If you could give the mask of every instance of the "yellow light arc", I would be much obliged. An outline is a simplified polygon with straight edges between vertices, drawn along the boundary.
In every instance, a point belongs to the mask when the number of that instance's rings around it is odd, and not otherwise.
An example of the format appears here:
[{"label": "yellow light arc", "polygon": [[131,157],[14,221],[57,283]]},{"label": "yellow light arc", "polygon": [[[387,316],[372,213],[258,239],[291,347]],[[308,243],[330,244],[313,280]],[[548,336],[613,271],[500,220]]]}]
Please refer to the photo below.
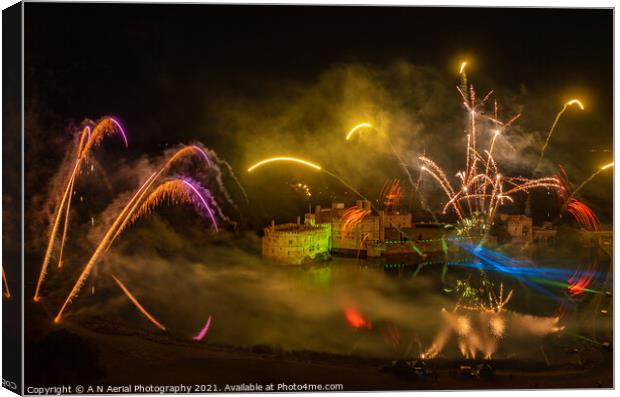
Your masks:
[{"label": "yellow light arc", "polygon": [[321,170],[321,167],[318,165],[302,159],[291,157],[273,157],[261,161],[255,164],[248,168],[248,172],[252,172],[255,169],[263,165],[268,163],[282,161],[299,163],[315,169],[317,170]]},{"label": "yellow light arc", "polygon": [[361,123],[352,128],[347,134],[346,136],[346,140],[350,140],[351,137],[359,130],[365,128],[373,128],[373,126],[371,124],[367,123]]},{"label": "yellow light arc", "polygon": [[580,108],[582,110],[584,110],[585,109],[581,101],[577,99],[571,99],[565,104],[568,106],[572,106],[570,105],[577,104]]},{"label": "yellow light arc", "polygon": [[459,74],[463,74],[467,65],[467,62],[462,62],[460,67]]},{"label": "yellow light arc", "polygon": [[614,165],[613,161],[612,163],[607,164],[601,167],[601,170],[605,170],[609,168],[614,166]]}]

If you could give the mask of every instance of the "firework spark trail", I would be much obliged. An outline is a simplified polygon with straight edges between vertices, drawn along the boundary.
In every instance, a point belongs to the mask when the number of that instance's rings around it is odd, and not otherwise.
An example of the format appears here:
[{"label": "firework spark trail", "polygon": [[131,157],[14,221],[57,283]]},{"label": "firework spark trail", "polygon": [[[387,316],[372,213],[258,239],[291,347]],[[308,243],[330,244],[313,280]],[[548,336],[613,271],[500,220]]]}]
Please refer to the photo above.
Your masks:
[{"label": "firework spark trail", "polygon": [[[600,229],[600,223],[594,211],[586,204],[574,198],[575,191],[572,191],[570,182],[564,167],[560,165],[560,173],[556,176],[562,187],[558,191],[558,195],[562,203],[562,206],[558,215],[558,219],[565,210],[575,218],[581,228],[597,231]],[[597,172],[580,185],[580,187],[584,186],[588,181],[592,179],[600,172],[613,166],[613,162],[604,166]]]},{"label": "firework spark trail", "polygon": [[[216,152],[213,149],[208,151],[209,156],[215,160],[218,165],[224,165],[228,171],[231,177],[241,192],[244,197],[246,202],[249,203],[249,200],[246,192],[241,183],[234,172],[231,166],[227,161],[220,159]],[[233,200],[229,197],[228,193],[224,187],[222,180],[221,172],[216,167],[217,173],[217,178],[220,189],[225,195],[228,202],[232,205],[236,207],[236,205]]]},{"label": "firework spark trail", "polygon": [[598,175],[605,170],[614,166],[613,162],[603,166],[589,177],[581,183],[578,187],[574,189],[570,196],[571,197],[573,196],[587,184],[591,181]]},{"label": "firework spark trail", "polygon": [[[450,197],[454,196],[455,193],[444,172],[435,162],[426,157],[422,156],[418,158],[426,165],[422,169],[431,173],[440,184],[448,196]],[[432,167],[432,171],[428,168],[428,167]],[[465,181],[469,180],[466,176]]]},{"label": "firework spark trail", "polygon": [[308,161],[293,157],[273,157],[258,162],[248,168],[248,172],[251,172],[257,168],[263,166],[261,165],[267,164],[273,162],[278,162],[282,161],[289,162],[293,162],[297,163],[313,168],[317,170],[322,170],[321,166],[315,164]]},{"label": "firework spark trail", "polygon": [[192,340],[199,341],[203,340],[209,329],[212,321],[212,318],[210,314],[208,318],[208,319],[203,327],[196,336],[195,335]]},{"label": "firework spark trail", "polygon": [[[414,181],[408,166],[399,154],[393,144],[389,134],[386,134],[388,143],[391,151],[394,156],[398,161],[399,165],[401,166],[408,178],[413,189],[415,189],[420,195],[420,205],[424,206],[423,198],[419,192],[419,182],[416,184]],[[376,130],[376,128],[369,123],[361,123],[351,129],[347,135],[345,140],[349,140],[355,132],[362,128],[371,128]]]},{"label": "firework spark trail", "polygon": [[2,269],[2,275],[4,288],[3,295],[6,299],[10,299],[11,297],[11,295],[8,283],[5,272],[3,266]]},{"label": "firework spark trail", "polygon": [[117,284],[130,300],[148,320],[152,323],[158,328],[163,331],[166,331],[166,327],[156,320],[138,301],[125,286],[115,275],[111,274],[111,276]]},{"label": "firework spark trail", "polygon": [[122,127],[119,122],[112,118],[105,118],[96,125],[92,133],[90,127],[86,126],[81,135],[80,141],[78,145],[77,158],[76,165],[70,179],[68,190],[69,195],[66,200],[65,218],[58,258],[58,267],[62,267],[62,259],[69,223],[70,209],[73,190],[75,179],[82,163],[91,147],[100,143],[103,138],[118,131],[121,135],[126,146],[128,145],[126,135]]},{"label": "firework spark trail", "polygon": [[373,126],[371,124],[367,123],[360,123],[352,128],[347,134],[345,140],[350,140],[353,135],[359,130],[365,128],[373,128]]},{"label": "firework spark trail", "polygon": [[113,236],[107,244],[106,251],[116,239],[125,227],[127,222],[131,219],[141,200],[144,198],[148,191],[160,177],[162,175],[166,172],[179,160],[193,155],[197,155],[204,160],[210,170],[214,168],[212,163],[205,151],[202,147],[195,145],[187,145],[177,150],[161,167],[156,173],[152,174],[131,199],[129,203],[123,209],[123,210],[117,219],[122,218],[123,220],[119,223]]},{"label": "firework spark trail", "polygon": [[[483,107],[493,92],[491,90],[481,101],[477,101],[473,85],[467,90],[456,87],[463,99],[463,103],[468,112],[468,129],[465,162],[465,169],[456,174],[460,181],[460,187],[454,188],[446,176],[445,172],[435,163],[424,155],[419,158],[422,164],[421,170],[431,175],[439,184],[447,196],[447,201],[443,209],[444,214],[450,207],[455,211],[461,225],[460,233],[464,233],[471,238],[470,231],[479,228],[484,232],[480,236],[486,237],[499,207],[507,200],[513,201],[511,194],[518,192],[527,192],[531,189],[540,188],[560,188],[560,183],[555,177],[534,179],[504,177],[500,174],[493,156],[496,141],[501,132],[517,120],[520,113],[505,123],[497,119],[498,107],[496,100],[494,108],[495,112],[494,117],[484,115]],[[476,119],[479,117],[487,119],[500,127],[494,130],[494,134],[491,138],[489,148],[484,151],[486,158],[481,155],[478,146]],[[484,170],[483,174],[478,172]]]},{"label": "firework spark trail", "polygon": [[[164,164],[157,173],[152,174],[147,180],[132,197],[129,202],[122,210],[111,226],[107,231],[89,261],[84,268],[73,288],[64,302],[54,321],[59,322],[65,309],[72,300],[77,294],[88,277],[92,268],[103,253],[108,250],[112,243],[118,236],[125,226],[132,218],[134,213],[150,188],[161,175],[166,171],[178,160],[186,156],[198,154],[203,158],[209,161],[207,163],[210,168],[212,164],[203,149],[194,145],[190,145],[177,150]],[[206,204],[203,197],[200,199]]]},{"label": "firework spark trail", "polygon": [[584,110],[584,107],[580,101],[576,99],[572,99],[564,104],[562,108],[558,113],[555,118],[553,123],[549,131],[545,142],[541,150],[538,160],[534,169],[534,174],[538,169],[544,156],[545,151],[548,146],[550,139],[559,120],[562,115],[567,109],[570,106],[574,105],[578,105],[581,110]]},{"label": "firework spark trail", "polygon": [[88,153],[92,147],[100,144],[104,137],[118,133],[123,139],[125,146],[128,147],[128,142],[126,134],[122,126],[116,119],[109,117],[105,117],[100,121],[98,122],[92,130],[87,130],[88,138],[82,150],[82,157]]},{"label": "firework spark trail", "polygon": [[387,139],[391,150],[393,154],[394,155],[405,172],[409,180],[412,187],[416,189],[416,191],[418,191],[417,187],[413,180],[413,178],[411,174],[407,165],[400,156],[393,145],[389,135],[388,136],[388,139]]},{"label": "firework spark trail", "polygon": [[72,300],[77,294],[90,274],[93,267],[97,262],[102,253],[108,249],[113,241],[112,236],[119,236],[113,232],[124,230],[127,224],[130,224],[138,218],[147,214],[158,204],[164,199],[168,199],[176,203],[195,203],[197,199],[202,203],[209,216],[214,227],[217,227],[213,213],[205,199],[196,186],[196,182],[191,182],[184,179],[174,179],[163,183],[154,190],[142,204],[139,200],[132,205],[133,209],[138,208],[137,212],[133,215],[134,211],[126,211],[124,210],[132,204],[128,204],[117,218],[112,226],[108,230],[80,275],[74,286],[54,320],[55,322],[59,322],[65,309]]},{"label": "firework spark trail", "polygon": [[105,136],[111,135],[117,133],[121,135],[126,146],[128,145],[127,138],[122,126],[114,119],[109,117],[105,117],[96,124],[92,132],[89,126],[86,126],[81,133],[79,142],[77,146],[76,161],[75,165],[68,179],[60,202],[56,211],[52,225],[51,230],[34,294],[33,300],[36,302],[40,300],[40,290],[47,273],[48,267],[56,240],[59,225],[62,218],[62,211],[66,211],[59,256],[58,267],[62,266],[62,255],[68,227],[70,212],[70,202],[72,197],[74,182],[77,174],[84,160],[92,147],[101,143]]},{"label": "firework spark trail", "polygon": [[571,197],[566,205],[567,210],[577,221],[580,226],[581,227],[587,230],[599,231],[600,227],[600,223],[598,218],[592,209],[588,206],[582,202]]},{"label": "firework spark trail", "polygon": [[115,228],[115,234],[109,239],[108,243],[104,249],[108,250],[112,243],[116,240],[120,233],[124,228],[126,223],[129,222],[130,216],[138,202],[143,198],[145,194],[159,175],[161,175],[161,169],[160,172],[152,173],[134,194],[123,208],[113,224],[111,228]]},{"label": "firework spark trail", "polygon": [[358,226],[363,220],[367,216],[371,213],[371,210],[361,208],[354,206],[355,207],[348,208],[343,214],[341,218],[342,225],[341,226],[341,230],[343,234],[347,234],[354,228]]},{"label": "firework spark trail", "polygon": [[77,162],[70,176],[58,207],[55,214],[50,235],[38,279],[33,300],[37,303],[40,299],[40,289],[47,274],[48,267],[54,246],[58,229],[63,212],[70,194],[70,189],[72,185],[72,177],[79,167],[80,162]]},{"label": "firework spark trail", "polygon": [[354,187],[349,183],[344,180],[344,179],[314,163],[308,161],[293,157],[273,157],[260,161],[248,168],[248,173],[263,165],[273,162],[279,162],[281,161],[298,163],[309,167],[319,171],[322,171],[336,179],[352,191],[361,198],[365,200],[370,201],[363,195]]},{"label": "firework spark trail", "polygon": [[[206,201],[204,194],[200,193],[196,186],[196,182],[183,179],[172,179],[161,184],[151,192],[134,214],[127,224],[125,228],[134,223],[138,219],[143,217],[151,213],[155,207],[159,206],[162,202],[166,200],[175,204],[192,204],[196,203],[196,198],[200,201],[207,212],[212,224],[217,231],[217,224],[212,210]],[[125,229],[120,229],[121,232]]]},{"label": "firework spark trail", "polygon": [[72,194],[74,187],[75,180],[75,176],[70,177],[70,184],[68,188],[69,196],[66,201],[66,206],[62,237],[61,236],[61,240],[58,257],[58,262],[57,266],[58,268],[62,267],[63,261],[62,261],[65,243],[68,230],[69,221],[71,206],[72,198]]},{"label": "firework spark trail", "polygon": [[380,192],[379,197],[379,202],[383,203],[385,211],[395,210],[400,206],[403,195],[402,190],[399,179],[395,179],[391,180],[386,180]]}]

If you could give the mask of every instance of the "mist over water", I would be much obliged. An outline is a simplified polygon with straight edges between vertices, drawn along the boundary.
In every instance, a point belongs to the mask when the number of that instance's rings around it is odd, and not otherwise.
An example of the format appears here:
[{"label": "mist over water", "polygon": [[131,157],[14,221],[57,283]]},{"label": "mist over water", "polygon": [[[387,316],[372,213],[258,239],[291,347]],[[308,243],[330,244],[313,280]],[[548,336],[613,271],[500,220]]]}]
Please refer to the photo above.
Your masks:
[{"label": "mist over water", "polygon": [[[301,350],[363,356],[415,358],[428,349],[447,323],[441,309],[451,312],[456,302],[456,294],[443,291],[439,268],[427,267],[414,277],[415,263],[400,262],[401,268],[392,268],[384,261],[337,257],[327,262],[303,267],[279,265],[260,259],[260,238],[250,232],[235,236],[202,236],[203,246],[192,232],[179,226],[174,216],[182,214],[179,209],[136,225],[98,267],[92,284],[88,283],[65,320],[76,323],[94,316],[155,334],[159,332],[130,302],[108,274],[113,274],[123,282],[155,318],[166,326],[170,334],[188,341],[199,332],[211,315],[212,322],[203,343],[249,348],[259,344],[286,351]],[[540,357],[539,345],[547,338],[557,339],[554,325],[576,325],[566,317],[558,324],[552,320],[557,302],[547,301],[506,278],[506,291],[515,287],[515,299],[504,308],[505,333],[497,340],[497,350],[493,357]],[[447,338],[439,357],[455,358],[461,356],[458,345],[459,335],[455,333]],[[366,323],[356,328],[347,321],[346,311],[351,309],[360,314]],[[528,294],[538,308],[533,316],[528,314],[523,294]],[[461,269],[450,269],[448,280],[465,277],[472,272]],[[467,316],[475,329],[480,313],[458,313]],[[56,278],[54,282],[62,291],[62,282]]]}]

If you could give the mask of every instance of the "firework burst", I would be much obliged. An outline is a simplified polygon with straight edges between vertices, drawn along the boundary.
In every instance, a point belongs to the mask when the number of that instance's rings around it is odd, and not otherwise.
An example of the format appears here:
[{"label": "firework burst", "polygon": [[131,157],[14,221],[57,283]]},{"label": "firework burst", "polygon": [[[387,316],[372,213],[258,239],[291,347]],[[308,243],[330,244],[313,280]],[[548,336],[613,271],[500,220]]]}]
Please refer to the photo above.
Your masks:
[{"label": "firework burst", "polygon": [[[520,115],[515,116],[506,122],[499,121],[497,114],[497,103],[495,103],[493,115],[487,115],[484,106],[492,94],[492,90],[479,102],[472,85],[468,93],[463,92],[462,88],[456,88],[460,93],[469,116],[465,164],[465,168],[457,173],[458,185],[453,186],[445,171],[431,159],[425,156],[420,156],[421,171],[430,175],[439,185],[448,199],[443,208],[443,214],[451,209],[455,212],[461,225],[460,229],[463,234],[471,235],[472,230],[478,230],[484,236],[489,230],[499,207],[506,203],[515,200],[510,196],[518,192],[528,193],[531,189],[548,188],[561,188],[560,182],[554,177],[547,177],[536,179],[505,176],[500,173],[498,165],[492,155],[497,137],[517,119]],[[487,132],[478,130],[477,123],[479,119],[489,120],[494,127],[490,132],[490,143],[487,149],[481,152],[480,140],[479,134]]]},{"label": "firework burst", "polygon": [[110,247],[115,240],[131,221],[136,219],[135,214],[139,209],[143,208],[143,212],[148,212],[154,203],[160,202],[162,198],[174,198],[185,203],[190,192],[194,194],[193,198],[203,205],[212,222],[213,226],[217,231],[217,224],[213,215],[212,204],[207,203],[205,195],[200,193],[207,190],[197,187],[197,183],[184,179],[178,179],[179,182],[167,184],[165,182],[160,186],[167,186],[159,190],[159,193],[152,197],[151,204],[143,207],[144,200],[147,196],[160,177],[174,164],[181,159],[193,156],[197,156],[203,159],[209,167],[213,166],[203,148],[195,145],[190,145],[177,150],[163,165],[159,170],[151,175],[131,198],[125,206],[107,231],[95,250],[63,304],[54,321],[59,322],[65,309],[80,290],[94,266],[100,258]]},{"label": "firework burst", "polygon": [[47,246],[42,263],[33,299],[36,301],[40,301],[40,290],[46,276],[56,241],[59,227],[62,220],[64,210],[64,226],[59,249],[58,262],[58,267],[62,267],[62,257],[67,234],[69,221],[71,200],[73,194],[75,179],[92,147],[100,144],[106,136],[117,134],[121,136],[126,146],[128,145],[126,134],[120,123],[115,119],[111,117],[105,117],[93,126],[91,132],[91,125],[87,125],[82,131],[77,145],[75,165],[67,179],[60,201],[55,211]]}]

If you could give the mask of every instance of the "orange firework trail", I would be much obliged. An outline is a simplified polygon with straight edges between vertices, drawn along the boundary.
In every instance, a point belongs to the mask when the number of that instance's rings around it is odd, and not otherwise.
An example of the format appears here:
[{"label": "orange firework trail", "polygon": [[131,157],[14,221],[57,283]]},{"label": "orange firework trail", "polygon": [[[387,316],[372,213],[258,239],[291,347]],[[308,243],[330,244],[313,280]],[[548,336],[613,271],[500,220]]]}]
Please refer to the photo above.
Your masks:
[{"label": "orange firework trail", "polygon": [[56,210],[48,242],[37,283],[33,300],[38,302],[40,298],[40,289],[47,273],[48,267],[56,240],[59,226],[62,218],[63,211],[65,211],[63,232],[61,240],[58,262],[58,267],[62,266],[62,256],[68,228],[71,201],[75,179],[86,157],[92,147],[101,143],[104,138],[109,135],[118,134],[122,137],[127,147],[127,140],[125,132],[119,122],[110,117],[105,117],[96,124],[91,133],[91,128],[87,125],[82,132],[77,146],[76,161],[74,166],[66,182],[66,187]]},{"label": "orange firework trail", "polygon": [[[214,215],[206,199],[194,182],[183,179],[176,179],[162,183],[158,188],[156,188],[153,192],[141,206],[135,216],[122,222],[123,227],[143,215],[150,213],[153,207],[158,204],[163,200],[167,199],[175,203],[196,203],[202,205],[205,209],[214,225],[216,225]],[[67,306],[77,294],[88,277],[93,267],[101,255],[110,246],[112,239],[112,234],[122,218],[119,216],[97,247],[93,255],[88,262],[57,315],[54,321],[59,322]],[[126,212],[122,212],[121,215],[130,216]]]},{"label": "orange firework trail", "polygon": [[[72,300],[77,294],[90,274],[90,272],[102,254],[109,249],[111,245],[130,221],[134,219],[134,214],[141,205],[146,195],[157,180],[163,174],[177,161],[188,156],[197,155],[204,160],[210,168],[212,164],[202,147],[191,145],[182,148],[175,152],[164,164],[159,171],[151,175],[132,197],[128,203],[122,210],[104,236],[89,261],[84,268],[73,288],[63,304],[54,321],[59,322],[65,309]],[[217,225],[213,216],[213,212],[203,196],[198,190],[194,184],[184,180],[180,180],[185,182],[186,188],[191,190],[198,196],[195,196],[205,207],[213,223],[214,228],[217,230]],[[186,193],[186,189],[176,189],[177,193]]]},{"label": "orange firework trail", "polygon": [[166,331],[166,328],[151,315],[138,301],[118,278],[112,274],[111,276],[117,284],[130,300],[148,320],[152,323],[158,328],[163,331]]},{"label": "orange firework trail", "polygon": [[581,227],[588,230],[598,231],[600,228],[600,223],[598,218],[594,212],[587,205],[580,201],[570,197],[566,206],[568,211],[576,220]]},{"label": "orange firework trail", "polygon": [[598,218],[592,209],[587,205],[581,201],[574,198],[575,191],[572,191],[569,179],[564,168],[560,164],[560,174],[556,176],[559,180],[562,188],[557,191],[562,202],[562,208],[561,213],[565,209],[572,215],[581,227],[587,230],[591,230],[598,231],[600,228],[600,223]]},{"label": "orange firework trail", "polygon": [[372,210],[360,208],[356,206],[347,209],[343,214],[341,218],[342,223],[341,228],[342,233],[346,234],[361,223],[365,217],[371,213]]},{"label": "orange firework trail", "polygon": [[402,189],[400,184],[400,180],[394,178],[393,180],[385,182],[381,191],[379,195],[379,201],[383,203],[386,211],[394,210],[395,208],[399,207],[403,196]]},{"label": "orange firework trail", "polygon": [[2,269],[2,275],[4,288],[3,295],[6,299],[10,299],[11,298],[11,294],[10,292],[8,283],[4,269],[3,267]]},{"label": "orange firework trail", "polygon": [[183,204],[195,204],[197,199],[206,211],[213,225],[217,225],[213,212],[207,203],[205,197],[199,191],[194,182],[183,179],[173,179],[163,183],[153,190],[126,225],[130,225],[138,219],[151,213],[155,207],[159,206],[162,202],[167,201],[176,205]]},{"label": "orange firework trail", "polygon": [[[119,218],[123,218],[112,237],[107,244],[106,251],[116,239],[122,230],[124,230],[126,224],[133,216],[140,202],[146,195],[148,191],[160,177],[172,167],[179,160],[192,156],[196,156],[201,159],[207,164],[208,168],[212,168],[212,163],[204,149],[196,145],[189,145],[183,147],[175,152],[163,165],[157,172],[152,174],[134,195],[127,206],[123,210],[119,216]],[[217,229],[217,224],[214,223],[214,227]]]}]

